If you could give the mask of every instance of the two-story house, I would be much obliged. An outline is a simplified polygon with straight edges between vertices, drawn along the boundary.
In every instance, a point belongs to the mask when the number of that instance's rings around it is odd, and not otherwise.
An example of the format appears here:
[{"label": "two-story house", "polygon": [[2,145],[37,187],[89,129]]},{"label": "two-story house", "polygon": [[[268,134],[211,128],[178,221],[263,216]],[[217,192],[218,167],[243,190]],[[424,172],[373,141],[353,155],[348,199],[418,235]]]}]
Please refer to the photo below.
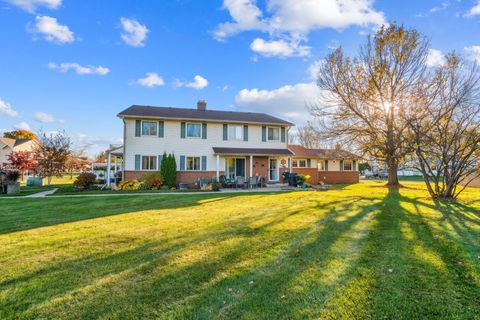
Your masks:
[{"label": "two-story house", "polygon": [[208,110],[205,101],[198,101],[196,109],[157,107],[134,105],[117,114],[124,121],[124,170],[123,175],[125,180],[140,179],[146,172],[159,170],[160,163],[163,153],[174,153],[177,164],[177,181],[192,184],[200,177],[207,178],[223,175],[232,178],[239,176],[247,177],[262,176],[269,182],[279,182],[283,172],[291,169],[293,152],[288,149],[288,133],[293,124],[287,121],[262,113],[238,112]]},{"label": "two-story house", "polygon": [[13,152],[17,152],[24,151],[33,152],[36,144],[34,140],[24,139],[20,139],[0,138],[0,167],[3,165],[8,165],[9,155]]}]

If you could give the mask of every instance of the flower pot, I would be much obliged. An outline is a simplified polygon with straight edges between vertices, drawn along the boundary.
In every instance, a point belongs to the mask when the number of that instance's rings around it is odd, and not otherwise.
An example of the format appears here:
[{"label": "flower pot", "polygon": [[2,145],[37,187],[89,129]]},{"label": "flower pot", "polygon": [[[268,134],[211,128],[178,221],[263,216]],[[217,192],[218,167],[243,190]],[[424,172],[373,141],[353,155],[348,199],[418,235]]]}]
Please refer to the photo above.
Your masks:
[{"label": "flower pot", "polygon": [[7,194],[12,194],[19,193],[20,191],[20,183],[18,182],[11,182],[7,183]]}]

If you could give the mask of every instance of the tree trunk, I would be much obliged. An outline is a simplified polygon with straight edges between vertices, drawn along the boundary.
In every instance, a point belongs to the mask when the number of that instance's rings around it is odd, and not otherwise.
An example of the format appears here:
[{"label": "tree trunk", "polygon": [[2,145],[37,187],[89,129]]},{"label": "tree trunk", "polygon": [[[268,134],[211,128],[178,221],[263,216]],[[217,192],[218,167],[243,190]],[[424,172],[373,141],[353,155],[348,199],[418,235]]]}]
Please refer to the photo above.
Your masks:
[{"label": "tree trunk", "polygon": [[393,162],[389,162],[388,164],[387,162],[388,168],[388,179],[387,186],[392,187],[398,187],[399,185],[398,177],[397,172],[398,168],[398,164],[397,164]]}]

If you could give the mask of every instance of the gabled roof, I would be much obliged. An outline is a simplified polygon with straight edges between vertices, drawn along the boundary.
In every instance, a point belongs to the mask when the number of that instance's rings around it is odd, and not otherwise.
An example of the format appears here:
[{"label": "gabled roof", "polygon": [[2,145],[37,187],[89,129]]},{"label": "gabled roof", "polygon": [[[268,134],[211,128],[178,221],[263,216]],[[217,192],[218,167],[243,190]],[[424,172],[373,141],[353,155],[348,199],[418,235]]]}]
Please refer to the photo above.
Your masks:
[{"label": "gabled roof", "polygon": [[32,140],[30,139],[15,139],[15,143],[14,145],[15,147],[28,142]]},{"label": "gabled roof", "polygon": [[13,148],[15,145],[15,139],[7,138],[0,138],[0,142],[1,142],[7,146],[10,146],[8,147]]},{"label": "gabled roof", "polygon": [[21,145],[30,141],[32,140],[28,139],[18,139],[4,138],[0,138],[0,142],[1,142],[12,149],[17,146]]},{"label": "gabled roof", "polygon": [[312,149],[306,148],[300,145],[289,145],[288,147],[290,151],[292,151],[295,157],[317,158],[324,159],[358,159],[358,156],[348,151],[340,149]]},{"label": "gabled roof", "polygon": [[212,110],[203,110],[182,108],[143,106],[137,105],[133,105],[118,114],[118,117],[123,118],[152,118],[169,119],[192,120],[202,120],[218,122],[254,123],[294,126],[294,124],[284,120],[262,113],[241,112]]}]

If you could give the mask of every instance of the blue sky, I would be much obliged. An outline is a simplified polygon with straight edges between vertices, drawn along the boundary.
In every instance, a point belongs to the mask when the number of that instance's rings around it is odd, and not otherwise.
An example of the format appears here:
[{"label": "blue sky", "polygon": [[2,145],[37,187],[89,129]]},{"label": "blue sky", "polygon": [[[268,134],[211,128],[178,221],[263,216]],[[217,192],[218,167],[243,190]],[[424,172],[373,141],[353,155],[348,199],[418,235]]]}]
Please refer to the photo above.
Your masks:
[{"label": "blue sky", "polygon": [[21,128],[48,131],[65,130],[73,139],[77,147],[86,146],[89,154],[96,154],[110,143],[121,143],[122,124],[115,114],[132,104],[187,107],[194,107],[198,99],[205,99],[211,109],[267,112],[302,125],[309,117],[304,104],[314,102],[318,93],[311,76],[312,67],[333,48],[340,45],[352,55],[365,40],[365,36],[382,23],[393,21],[418,29],[431,39],[431,65],[441,63],[444,52],[455,50],[467,58],[480,60],[480,0],[421,1],[361,0],[217,0],[112,1],[34,0],[0,0],[0,37],[2,44],[0,51],[0,131]]}]

